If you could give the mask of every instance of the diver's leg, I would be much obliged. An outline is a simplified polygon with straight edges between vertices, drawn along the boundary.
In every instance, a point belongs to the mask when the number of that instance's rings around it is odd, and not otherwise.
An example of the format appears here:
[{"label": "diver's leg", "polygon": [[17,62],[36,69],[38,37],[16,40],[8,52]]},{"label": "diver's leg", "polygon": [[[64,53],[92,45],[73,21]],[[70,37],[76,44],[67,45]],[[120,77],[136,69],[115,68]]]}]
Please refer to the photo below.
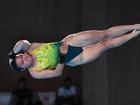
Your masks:
[{"label": "diver's leg", "polygon": [[111,48],[114,48],[122,45],[131,39],[139,35],[140,33],[140,31],[134,31],[136,32],[132,32],[123,36],[118,37],[113,39],[110,39],[100,43],[92,45],[88,45],[90,46],[84,48],[83,52],[71,61],[73,63],[70,63],[74,65],[72,66],[75,66],[83,64],[90,62],[94,60],[98,57],[105,51]]},{"label": "diver's leg", "polygon": [[140,25],[138,24],[134,25],[129,25],[115,26],[106,30],[94,30],[84,31],[73,34],[71,34],[64,38],[62,41],[65,41],[67,44],[80,47],[85,47],[89,45],[95,44],[99,42],[103,41],[107,39],[111,39],[117,37],[125,35],[128,32],[130,32],[134,30],[134,29],[139,30],[140,30]]}]

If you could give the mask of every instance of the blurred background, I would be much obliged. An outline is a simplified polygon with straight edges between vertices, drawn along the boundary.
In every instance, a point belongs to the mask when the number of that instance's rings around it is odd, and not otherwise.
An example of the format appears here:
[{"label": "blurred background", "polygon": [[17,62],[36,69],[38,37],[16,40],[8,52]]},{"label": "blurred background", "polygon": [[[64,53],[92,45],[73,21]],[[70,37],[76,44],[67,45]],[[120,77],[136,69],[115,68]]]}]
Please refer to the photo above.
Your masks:
[{"label": "blurred background", "polygon": [[[1,48],[0,53],[0,105],[7,105],[11,104],[12,96],[15,95],[14,89],[15,91],[18,86],[20,78],[26,78],[27,83],[27,87],[39,95],[39,99],[40,99],[43,105],[55,105],[59,103],[59,89],[62,85],[66,78],[71,78],[72,82],[72,85],[76,87],[76,105],[140,105],[140,36],[128,42],[122,46],[114,49],[112,49],[106,52],[100,57],[93,62],[80,66],[76,67],[72,67],[66,66],[64,72],[62,76],[51,79],[42,79],[38,80],[31,77],[28,72],[18,72],[12,71],[8,64],[8,52],[10,52],[15,43],[19,40],[24,39],[29,40],[29,42],[48,42],[59,41],[71,33],[75,33],[81,31],[96,29],[106,29],[115,25],[132,24],[140,23],[140,16],[139,12],[140,8],[139,4],[139,0],[0,0],[0,44]],[[67,103],[61,103],[61,105],[72,105],[66,102]],[[27,103],[26,100],[24,105]],[[37,105],[41,105],[41,104],[35,104]]]}]

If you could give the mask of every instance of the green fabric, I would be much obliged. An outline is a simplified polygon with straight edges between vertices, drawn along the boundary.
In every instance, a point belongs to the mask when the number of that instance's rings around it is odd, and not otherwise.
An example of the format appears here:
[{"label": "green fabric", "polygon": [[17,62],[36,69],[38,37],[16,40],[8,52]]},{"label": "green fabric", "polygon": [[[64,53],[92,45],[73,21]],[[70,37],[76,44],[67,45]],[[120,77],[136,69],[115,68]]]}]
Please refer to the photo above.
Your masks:
[{"label": "green fabric", "polygon": [[40,71],[46,69],[54,69],[56,66],[58,62],[59,58],[59,53],[60,43],[58,42],[54,42],[52,43],[47,43],[43,44],[37,48],[32,51],[31,53],[37,57],[37,64],[35,68],[39,70]]}]

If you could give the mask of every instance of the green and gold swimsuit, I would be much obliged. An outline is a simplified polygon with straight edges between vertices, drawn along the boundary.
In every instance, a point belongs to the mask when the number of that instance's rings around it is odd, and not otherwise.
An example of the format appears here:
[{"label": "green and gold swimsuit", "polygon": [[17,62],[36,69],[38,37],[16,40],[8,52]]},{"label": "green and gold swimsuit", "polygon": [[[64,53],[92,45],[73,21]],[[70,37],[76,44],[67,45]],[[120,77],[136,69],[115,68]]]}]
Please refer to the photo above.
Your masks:
[{"label": "green and gold swimsuit", "polygon": [[[37,65],[34,67],[29,69],[29,70],[38,71],[38,72],[46,69],[55,69],[59,61],[60,47],[62,42],[54,42],[50,43],[45,43],[40,46],[32,51],[31,54],[35,55],[37,60]],[[66,55],[64,64],[71,66],[73,65],[72,62],[69,62],[77,56],[83,51],[82,47],[77,47],[69,45],[68,46],[68,53]]]},{"label": "green and gold swimsuit", "polygon": [[40,46],[32,51],[31,54],[35,55],[37,60],[37,65],[34,67],[30,69],[33,70],[41,71],[45,69],[55,69],[55,68],[58,63],[59,59],[59,55],[60,51],[59,51],[61,43],[59,42],[53,42],[51,43],[45,43]]}]

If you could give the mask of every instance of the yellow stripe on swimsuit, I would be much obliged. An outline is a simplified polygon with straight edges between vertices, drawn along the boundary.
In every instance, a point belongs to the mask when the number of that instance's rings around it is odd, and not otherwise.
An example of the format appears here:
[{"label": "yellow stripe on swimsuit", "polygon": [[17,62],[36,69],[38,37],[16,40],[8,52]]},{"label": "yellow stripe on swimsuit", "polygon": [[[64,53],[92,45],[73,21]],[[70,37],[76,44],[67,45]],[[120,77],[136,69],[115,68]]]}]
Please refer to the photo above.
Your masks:
[{"label": "yellow stripe on swimsuit", "polygon": [[59,59],[59,54],[60,42],[55,42],[51,43],[47,43],[43,44],[37,48],[32,51],[31,54],[35,55],[37,60],[37,64],[36,67],[31,68],[31,70],[34,70],[41,71],[45,69],[54,69],[58,63]]}]

